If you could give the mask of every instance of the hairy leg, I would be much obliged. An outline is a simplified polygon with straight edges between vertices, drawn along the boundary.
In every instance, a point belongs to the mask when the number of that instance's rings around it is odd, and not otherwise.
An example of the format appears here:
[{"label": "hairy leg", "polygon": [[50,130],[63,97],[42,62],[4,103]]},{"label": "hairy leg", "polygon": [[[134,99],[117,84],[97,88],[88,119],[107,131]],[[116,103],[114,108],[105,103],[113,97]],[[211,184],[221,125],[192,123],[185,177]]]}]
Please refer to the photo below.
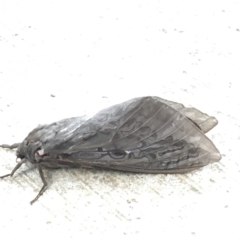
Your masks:
[{"label": "hairy leg", "polygon": [[9,176],[12,177],[16,171],[20,168],[22,164],[26,162],[26,159],[24,159],[16,165],[10,174],[5,174],[7,175],[0,176],[1,179],[2,177],[2,179]]},{"label": "hairy leg", "polygon": [[38,194],[30,203],[32,204],[37,201],[39,197],[43,194],[43,192],[47,189],[48,185],[45,179],[42,168],[41,164],[39,162],[38,167],[39,173],[42,181],[43,183],[43,185]]}]

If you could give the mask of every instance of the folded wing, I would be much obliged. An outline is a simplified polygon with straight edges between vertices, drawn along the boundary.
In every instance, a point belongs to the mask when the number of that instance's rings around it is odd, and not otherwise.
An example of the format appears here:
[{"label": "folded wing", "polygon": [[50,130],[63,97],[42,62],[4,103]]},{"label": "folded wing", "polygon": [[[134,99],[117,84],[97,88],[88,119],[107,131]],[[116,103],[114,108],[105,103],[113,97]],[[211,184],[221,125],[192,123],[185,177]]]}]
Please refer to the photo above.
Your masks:
[{"label": "folded wing", "polygon": [[34,139],[39,142],[44,152],[54,156],[61,155],[62,159],[67,159],[76,164],[126,171],[138,172],[161,173],[172,173],[185,172],[203,166],[221,159],[221,155],[212,142],[204,134],[218,123],[216,119],[205,114],[193,108],[186,108],[181,104],[172,102],[156,97],[143,97],[133,99],[123,103],[104,109],[88,120],[81,118],[66,119],[50,125],[44,126],[39,130],[31,132],[27,139]]}]

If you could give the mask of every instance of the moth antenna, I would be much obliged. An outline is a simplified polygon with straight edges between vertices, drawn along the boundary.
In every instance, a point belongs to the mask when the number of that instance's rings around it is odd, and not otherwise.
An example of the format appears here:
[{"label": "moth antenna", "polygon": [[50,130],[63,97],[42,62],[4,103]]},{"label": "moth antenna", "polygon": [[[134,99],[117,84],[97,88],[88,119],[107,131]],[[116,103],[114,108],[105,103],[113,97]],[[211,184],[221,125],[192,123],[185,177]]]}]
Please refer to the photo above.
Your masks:
[{"label": "moth antenna", "polygon": [[11,145],[5,144],[0,145],[1,148],[12,149],[18,148],[21,143],[15,143]]}]

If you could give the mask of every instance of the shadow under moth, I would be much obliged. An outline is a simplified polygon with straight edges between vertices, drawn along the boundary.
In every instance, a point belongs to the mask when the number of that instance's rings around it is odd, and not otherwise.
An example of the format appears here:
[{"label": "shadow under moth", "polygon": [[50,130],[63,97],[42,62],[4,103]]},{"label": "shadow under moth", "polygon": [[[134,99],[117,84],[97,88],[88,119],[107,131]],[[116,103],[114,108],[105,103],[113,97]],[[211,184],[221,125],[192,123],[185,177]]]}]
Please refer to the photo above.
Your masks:
[{"label": "shadow under moth", "polygon": [[31,131],[22,143],[10,145],[2,144],[0,147],[13,149],[17,148],[16,155],[20,160],[10,174],[1,176],[1,179],[12,175],[27,161],[37,166],[43,185],[38,194],[31,202],[32,205],[43,193],[48,185],[45,179],[42,168],[80,167],[107,169],[122,171],[142,173],[184,173],[220,160],[222,156],[211,141],[204,134],[217,125],[217,120],[213,117],[207,115],[194,108],[186,108],[181,104],[156,97],[140,97],[110,107],[102,110],[92,117],[87,119],[83,117],[75,117],[66,119],[47,125],[39,126]]}]

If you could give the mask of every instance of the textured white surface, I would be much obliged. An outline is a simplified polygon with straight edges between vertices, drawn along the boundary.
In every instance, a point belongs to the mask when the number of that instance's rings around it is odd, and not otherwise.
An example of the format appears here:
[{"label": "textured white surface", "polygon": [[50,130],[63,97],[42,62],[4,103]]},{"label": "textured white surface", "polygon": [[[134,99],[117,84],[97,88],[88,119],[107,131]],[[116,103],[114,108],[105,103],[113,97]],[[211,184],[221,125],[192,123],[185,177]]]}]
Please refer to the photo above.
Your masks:
[{"label": "textured white surface", "polygon": [[[219,119],[219,125],[208,134],[222,154],[223,158],[220,162],[191,173],[182,175],[151,175],[123,173],[82,169],[45,171],[46,176],[51,185],[41,198],[32,207],[29,203],[41,187],[41,181],[36,170],[23,171],[27,166],[18,171],[14,178],[0,180],[0,229],[1,239],[10,239],[22,237],[28,239],[79,239],[83,237],[140,237],[170,239],[240,239],[239,227],[240,201],[239,191],[240,179],[240,108],[239,85],[240,73],[239,69],[240,57],[240,2],[232,0],[228,1],[145,1],[92,1],[1,1],[0,6],[0,143],[12,143],[21,141],[36,125],[79,115],[90,114],[102,108],[137,96],[154,95],[195,107]],[[13,151],[0,149],[0,175],[8,173],[15,165],[15,156]]]}]

